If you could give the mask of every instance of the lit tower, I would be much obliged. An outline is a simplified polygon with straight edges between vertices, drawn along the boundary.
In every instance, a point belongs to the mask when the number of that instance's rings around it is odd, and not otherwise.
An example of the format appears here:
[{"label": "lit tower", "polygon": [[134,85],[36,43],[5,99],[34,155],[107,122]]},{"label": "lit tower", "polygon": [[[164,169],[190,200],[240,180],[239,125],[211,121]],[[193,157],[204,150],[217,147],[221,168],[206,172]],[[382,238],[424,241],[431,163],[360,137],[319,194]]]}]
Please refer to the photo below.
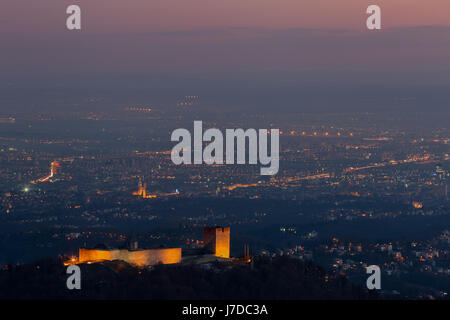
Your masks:
[{"label": "lit tower", "polygon": [[158,197],[154,194],[147,194],[147,184],[144,182],[141,181],[144,179],[139,178],[138,187],[138,191],[134,192],[133,191],[133,195],[143,197],[141,198],[147,199],[151,198],[155,198]]},{"label": "lit tower", "polygon": [[203,233],[203,237],[204,247],[206,249],[211,253],[218,257],[226,258],[230,258],[230,227],[204,227]]}]

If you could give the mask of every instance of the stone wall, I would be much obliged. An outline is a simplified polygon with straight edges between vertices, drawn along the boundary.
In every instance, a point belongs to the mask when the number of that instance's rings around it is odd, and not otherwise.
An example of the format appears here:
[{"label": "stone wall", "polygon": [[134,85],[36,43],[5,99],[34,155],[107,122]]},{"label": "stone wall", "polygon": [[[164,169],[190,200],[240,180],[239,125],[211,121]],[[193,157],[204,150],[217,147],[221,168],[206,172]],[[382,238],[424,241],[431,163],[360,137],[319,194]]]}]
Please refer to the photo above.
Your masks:
[{"label": "stone wall", "polygon": [[120,249],[105,250],[99,249],[89,249],[79,248],[79,262],[82,263],[90,261],[98,261],[107,260],[111,261],[116,260],[121,260],[139,266],[155,265],[160,263],[165,264],[181,263],[181,248],[164,248],[141,250],[134,250],[132,251]]}]

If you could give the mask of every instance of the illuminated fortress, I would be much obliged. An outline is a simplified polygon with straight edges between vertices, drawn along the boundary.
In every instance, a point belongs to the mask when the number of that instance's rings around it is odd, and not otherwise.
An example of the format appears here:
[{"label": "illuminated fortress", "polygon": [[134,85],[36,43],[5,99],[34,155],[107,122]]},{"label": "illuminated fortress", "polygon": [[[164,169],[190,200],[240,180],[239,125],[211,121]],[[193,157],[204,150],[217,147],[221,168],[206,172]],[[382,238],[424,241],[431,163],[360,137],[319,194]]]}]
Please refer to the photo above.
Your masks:
[{"label": "illuminated fortress", "polygon": [[99,248],[93,249],[79,248],[79,263],[84,263],[88,262],[92,263],[106,261],[121,260],[141,267],[146,266],[160,264],[172,264],[181,262],[181,248],[169,248],[147,249],[139,249],[135,250],[125,249],[110,249],[106,248],[98,249]]},{"label": "illuminated fortress", "polygon": [[[149,266],[160,264],[174,264],[183,262],[182,252],[181,248],[138,249],[138,244],[136,241],[130,243],[127,249],[110,248],[103,245],[98,246],[92,249],[84,248],[79,248],[79,255],[78,259],[74,259],[70,264],[75,263],[95,263],[105,261],[121,260],[140,267]],[[203,231],[203,238],[204,248],[195,255],[194,260],[192,255],[186,260],[193,261],[204,262],[208,260],[212,260],[217,258],[224,259],[230,258],[230,227],[205,227]]]}]

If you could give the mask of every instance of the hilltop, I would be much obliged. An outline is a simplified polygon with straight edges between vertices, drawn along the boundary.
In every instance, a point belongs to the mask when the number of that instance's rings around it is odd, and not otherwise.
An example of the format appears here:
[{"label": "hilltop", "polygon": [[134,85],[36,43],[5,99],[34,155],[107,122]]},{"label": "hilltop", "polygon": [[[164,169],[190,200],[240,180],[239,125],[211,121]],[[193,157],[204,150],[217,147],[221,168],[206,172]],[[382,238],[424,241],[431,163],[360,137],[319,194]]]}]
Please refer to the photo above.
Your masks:
[{"label": "hilltop", "polygon": [[126,299],[186,300],[255,299],[295,300],[300,299],[379,299],[378,294],[351,283],[345,278],[328,272],[311,262],[303,262],[293,258],[281,257],[273,259],[256,257],[252,264],[232,265],[225,263],[214,263],[199,265],[158,265],[148,269],[137,268],[124,262],[117,261],[94,264],[80,264],[82,275],[82,289],[70,291],[66,287],[66,270],[60,261],[47,259],[33,264],[10,266],[0,272],[0,299]]}]

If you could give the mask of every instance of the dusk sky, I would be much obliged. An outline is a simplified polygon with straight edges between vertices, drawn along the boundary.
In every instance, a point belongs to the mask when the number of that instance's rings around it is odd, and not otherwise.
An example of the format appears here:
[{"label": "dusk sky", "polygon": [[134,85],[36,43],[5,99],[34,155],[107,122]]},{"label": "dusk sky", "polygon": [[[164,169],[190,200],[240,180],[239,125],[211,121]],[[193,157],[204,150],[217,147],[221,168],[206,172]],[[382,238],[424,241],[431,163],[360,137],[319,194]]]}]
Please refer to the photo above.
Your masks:
[{"label": "dusk sky", "polygon": [[38,1],[14,0],[3,0],[1,14],[2,33],[11,36],[37,34],[45,36],[63,31],[66,7],[71,4],[77,4],[84,10],[85,18],[84,32],[91,34],[100,33],[144,32],[161,31],[176,31],[188,29],[201,29],[233,27],[288,28],[353,29],[362,31],[365,26],[364,16],[367,7],[372,4],[379,5],[383,11],[383,24],[384,28],[429,25],[450,25],[448,12],[450,5],[447,0],[431,0],[427,1],[411,0],[257,0],[184,0],[152,0],[148,1],[138,0],[42,0]]},{"label": "dusk sky", "polygon": [[[156,78],[161,75],[175,78],[196,76],[198,87],[223,80],[224,86],[236,84],[236,78],[240,81],[297,84],[301,83],[316,84],[331,83],[405,85],[450,85],[450,2],[446,0],[380,0],[376,1],[356,0],[232,0],[222,1],[200,0],[88,0],[72,1],[50,0],[31,1],[3,0],[0,12],[0,61],[1,77],[18,79],[51,77],[66,78],[73,76],[90,77],[118,77],[136,75]],[[65,26],[67,6],[78,4],[82,10],[82,31],[68,31]],[[371,4],[378,4],[382,11],[382,31],[369,31],[366,27],[366,9]]]}]

